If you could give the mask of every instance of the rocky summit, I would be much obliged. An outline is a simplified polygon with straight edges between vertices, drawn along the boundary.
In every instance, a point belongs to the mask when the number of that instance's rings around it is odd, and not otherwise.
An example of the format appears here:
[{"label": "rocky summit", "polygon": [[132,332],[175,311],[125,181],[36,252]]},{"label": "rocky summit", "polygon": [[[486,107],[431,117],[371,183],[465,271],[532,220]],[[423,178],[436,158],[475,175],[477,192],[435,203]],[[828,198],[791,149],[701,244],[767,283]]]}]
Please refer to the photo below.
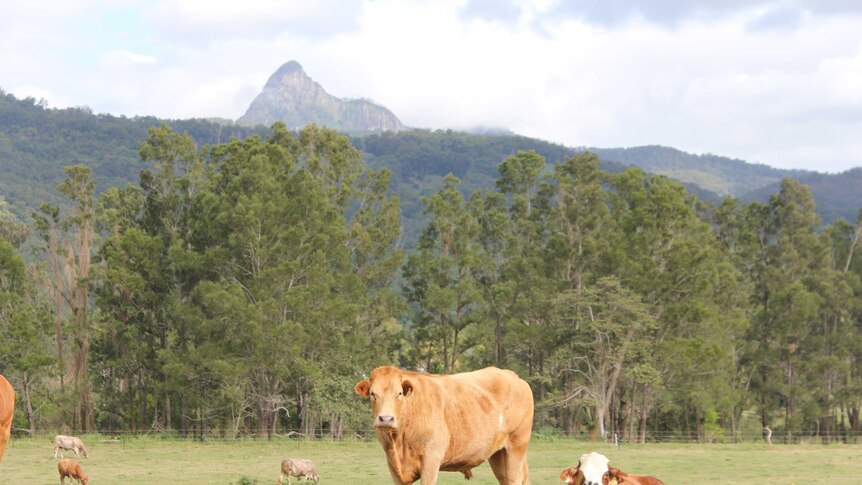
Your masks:
[{"label": "rocky summit", "polygon": [[299,63],[295,61],[290,61],[281,66],[269,79],[262,91],[253,101],[244,115],[236,121],[243,125],[268,125],[281,120],[291,128],[297,129],[312,123],[352,134],[375,133],[387,131],[402,131],[404,127],[398,118],[388,109],[364,99],[341,99],[326,92],[320,85],[307,75]]}]

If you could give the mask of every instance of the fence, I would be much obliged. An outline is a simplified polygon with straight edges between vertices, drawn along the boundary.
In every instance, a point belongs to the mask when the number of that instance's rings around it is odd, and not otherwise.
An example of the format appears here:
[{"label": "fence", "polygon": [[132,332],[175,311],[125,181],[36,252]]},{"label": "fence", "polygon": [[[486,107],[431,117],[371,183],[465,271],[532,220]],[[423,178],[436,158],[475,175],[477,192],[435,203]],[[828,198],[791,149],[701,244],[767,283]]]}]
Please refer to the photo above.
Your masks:
[{"label": "fence", "polygon": [[[26,429],[13,428],[13,439],[34,439],[52,441],[55,435],[60,434],[76,436],[86,436],[93,440],[121,443],[127,441],[143,439],[174,441],[221,442],[236,441],[276,441],[297,440],[320,441],[373,441],[377,439],[374,429],[371,427],[346,433],[342,439],[334,439],[327,433],[306,434],[296,430],[282,430],[267,437],[262,437],[256,432],[249,430],[236,431],[212,427],[203,432],[198,428],[184,430],[180,429],[140,431],[116,430],[99,430],[93,433],[87,433],[77,430],[38,430],[32,437]],[[714,433],[699,437],[691,434],[667,431],[648,433],[643,443],[650,444],[723,444],[765,442],[764,437],[759,433],[741,433],[734,437],[728,434]],[[771,436],[771,444],[859,444],[862,433],[843,430],[827,435],[801,431],[775,430]],[[603,438],[587,433],[583,433],[569,436],[554,428],[533,429],[532,440],[537,441],[573,441],[592,442],[601,441],[624,446],[639,444],[639,442],[620,435],[610,434]]]}]

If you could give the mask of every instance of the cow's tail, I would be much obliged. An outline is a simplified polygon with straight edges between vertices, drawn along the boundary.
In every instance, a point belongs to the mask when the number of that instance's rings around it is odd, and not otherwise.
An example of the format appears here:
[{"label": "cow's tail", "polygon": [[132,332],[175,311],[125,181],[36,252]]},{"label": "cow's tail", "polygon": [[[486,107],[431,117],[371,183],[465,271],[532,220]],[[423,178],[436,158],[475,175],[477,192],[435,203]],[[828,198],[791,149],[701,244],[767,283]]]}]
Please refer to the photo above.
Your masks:
[{"label": "cow's tail", "polygon": [[530,485],[529,475],[528,464],[526,458],[525,458],[523,462],[522,474],[523,478],[523,484],[526,485]]}]

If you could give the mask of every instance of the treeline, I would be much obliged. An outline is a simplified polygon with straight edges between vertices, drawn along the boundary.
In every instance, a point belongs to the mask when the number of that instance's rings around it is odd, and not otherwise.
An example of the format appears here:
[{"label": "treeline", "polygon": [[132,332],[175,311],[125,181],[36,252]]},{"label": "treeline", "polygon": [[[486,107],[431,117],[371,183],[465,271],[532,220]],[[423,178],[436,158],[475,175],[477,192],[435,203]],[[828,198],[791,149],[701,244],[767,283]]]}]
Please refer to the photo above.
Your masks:
[{"label": "treeline", "polygon": [[[544,433],[611,435],[644,442],[673,432],[701,440],[739,439],[745,430],[769,426],[777,437],[819,436],[829,440],[858,436],[862,385],[862,264],[859,253],[862,219],[821,227],[808,187],[787,179],[767,203],[703,203],[675,182],[634,169],[615,174],[602,171],[594,153],[574,154],[552,167],[535,151],[520,151],[499,163],[495,189],[464,194],[455,175],[445,176],[443,187],[423,200],[428,221],[415,248],[406,255],[401,245],[400,202],[389,187],[390,171],[367,167],[347,137],[311,125],[295,134],[279,123],[265,136],[203,146],[165,126],[151,129],[138,154],[148,165],[137,185],[108,189],[96,198],[89,167],[68,166],[58,190],[72,211],[45,203],[29,225],[1,212],[0,369],[19,389],[16,428],[177,432],[184,436],[300,433],[338,437],[369,431],[367,405],[353,394],[352,386],[378,364],[392,364],[432,372],[460,372],[491,365],[513,369],[532,384],[537,404],[535,429]],[[27,266],[16,249],[31,230],[39,237],[39,262]]]}]

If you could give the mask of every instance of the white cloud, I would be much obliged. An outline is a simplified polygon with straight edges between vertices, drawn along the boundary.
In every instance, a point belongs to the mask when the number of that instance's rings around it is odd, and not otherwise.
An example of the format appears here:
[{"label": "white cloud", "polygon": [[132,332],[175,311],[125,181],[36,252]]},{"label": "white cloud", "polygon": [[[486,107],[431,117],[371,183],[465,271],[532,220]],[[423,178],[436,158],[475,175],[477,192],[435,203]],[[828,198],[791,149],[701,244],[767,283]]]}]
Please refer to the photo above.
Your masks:
[{"label": "white cloud", "polygon": [[514,2],[501,16],[488,13],[501,4],[463,0],[422,1],[314,2],[187,2],[126,0],[105,5],[59,3],[31,9],[13,8],[0,21],[0,63],[14,68],[0,71],[0,87],[21,96],[39,93],[53,106],[88,104],[97,112],[168,117],[240,117],[269,77],[283,63],[294,58],[329,92],[340,97],[367,97],[390,108],[409,126],[433,128],[464,128],[478,125],[506,127],[523,134],[576,146],[626,146],[660,143],[696,153],[709,152],[777,166],[838,170],[862,164],[862,142],[857,141],[862,112],[862,18],[855,7],[790,0],[756,2],[664,1],[649,4],[649,10],[633,10],[630,3],[609,0],[600,12],[575,3],[546,0]]}]

